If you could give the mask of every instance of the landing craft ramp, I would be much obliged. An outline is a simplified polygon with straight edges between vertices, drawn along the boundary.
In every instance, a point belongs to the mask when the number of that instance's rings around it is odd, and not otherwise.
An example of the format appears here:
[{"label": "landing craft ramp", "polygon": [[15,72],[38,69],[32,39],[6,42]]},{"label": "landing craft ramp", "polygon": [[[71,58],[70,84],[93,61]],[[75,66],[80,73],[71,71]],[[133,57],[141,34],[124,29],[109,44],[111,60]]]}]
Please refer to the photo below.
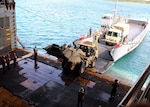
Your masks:
[{"label": "landing craft ramp", "polygon": [[109,46],[105,45],[105,41],[102,39],[98,45],[99,54],[98,57],[96,64],[96,67],[95,67],[98,73],[103,73],[107,71],[113,64],[113,60],[111,56],[110,57],[110,53],[109,53],[112,48],[112,46]]}]

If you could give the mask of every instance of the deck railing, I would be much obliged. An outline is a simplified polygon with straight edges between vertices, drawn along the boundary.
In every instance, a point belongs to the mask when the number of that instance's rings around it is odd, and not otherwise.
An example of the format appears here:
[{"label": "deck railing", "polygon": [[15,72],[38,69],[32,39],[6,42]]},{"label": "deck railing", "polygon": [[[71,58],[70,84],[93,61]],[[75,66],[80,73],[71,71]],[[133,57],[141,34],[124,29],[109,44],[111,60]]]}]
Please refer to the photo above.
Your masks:
[{"label": "deck railing", "polygon": [[[143,72],[136,82],[133,86],[132,88],[131,86],[131,88],[120,103],[119,103],[118,107],[132,107],[134,104],[136,100],[136,103],[137,103],[136,99],[137,100],[138,93],[139,94],[142,89],[143,86],[150,74],[150,63],[145,70]],[[143,100],[141,99],[140,99],[141,101]]]}]

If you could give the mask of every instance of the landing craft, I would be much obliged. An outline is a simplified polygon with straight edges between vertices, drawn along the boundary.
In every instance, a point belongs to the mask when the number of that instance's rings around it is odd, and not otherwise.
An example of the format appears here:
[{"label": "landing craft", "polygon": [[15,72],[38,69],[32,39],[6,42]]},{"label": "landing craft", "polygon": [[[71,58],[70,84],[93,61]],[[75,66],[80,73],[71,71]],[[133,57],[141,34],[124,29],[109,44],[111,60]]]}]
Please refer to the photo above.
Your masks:
[{"label": "landing craft", "polygon": [[[139,45],[143,40],[147,33],[148,29],[148,21],[146,21],[135,19],[130,19],[123,17],[115,17],[112,15],[105,14],[106,16],[103,15],[102,17],[102,21],[100,30],[97,30],[91,33],[91,35],[88,34],[84,35],[78,39],[77,39],[72,43],[76,45],[75,46],[79,47],[80,44],[86,42],[90,42],[94,39],[92,38],[98,38],[99,43],[96,42],[98,50],[98,55],[96,65],[98,65],[96,68],[98,72],[102,73],[106,71],[118,60],[127,54],[132,51],[137,47],[139,46]],[[43,48],[50,54],[51,54],[55,52],[57,50],[53,50],[52,52],[52,46],[48,46],[50,47]],[[56,56],[61,53],[57,53],[59,54],[55,54],[55,56]],[[61,55],[63,56],[62,53]]]},{"label": "landing craft", "polygon": [[[142,42],[148,31],[148,20],[145,21],[136,19],[126,18],[122,16],[119,16],[106,14],[102,16],[101,26],[100,29],[93,32],[91,37],[96,36],[98,36],[99,40],[98,48],[99,52],[99,56],[97,62],[98,67],[97,65],[96,67],[98,72],[102,73],[106,71],[118,60],[127,54],[132,51],[139,46],[140,43]],[[83,35],[85,36],[80,37],[84,39],[79,39],[75,40],[76,43],[80,43],[84,41],[88,41],[89,39],[87,35]],[[102,66],[99,66],[100,65]]]}]

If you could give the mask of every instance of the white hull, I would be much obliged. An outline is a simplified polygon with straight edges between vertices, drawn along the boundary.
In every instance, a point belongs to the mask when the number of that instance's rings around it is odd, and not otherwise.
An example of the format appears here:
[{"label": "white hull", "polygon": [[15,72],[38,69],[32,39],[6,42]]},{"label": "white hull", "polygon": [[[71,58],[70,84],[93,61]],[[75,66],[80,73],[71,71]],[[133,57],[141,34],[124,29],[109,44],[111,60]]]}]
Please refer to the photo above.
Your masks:
[{"label": "white hull", "polygon": [[105,38],[106,37],[100,34],[102,34],[102,30],[99,30],[98,33],[95,34],[95,32],[89,37],[86,35],[85,35],[79,39],[75,40],[74,42],[76,45],[81,42],[88,41],[93,41],[94,37],[96,36],[101,37],[100,41],[98,45],[98,51],[99,49],[98,55],[99,53],[96,65],[96,68],[97,72],[102,73],[106,72],[115,62],[127,54],[132,51],[137,47],[139,46],[139,45],[143,40],[147,33],[148,29],[148,25],[147,21],[138,20],[128,19],[129,28],[129,32],[127,37],[123,43],[118,45],[118,47],[114,46],[107,45]]},{"label": "white hull", "polygon": [[[122,44],[120,44],[120,46],[116,48],[114,47],[111,51],[110,53],[114,61],[114,62],[118,60],[133,50],[137,47],[138,47],[138,46],[143,40],[147,33],[147,28],[148,30],[147,25],[146,27],[142,29],[138,29],[138,31],[140,31],[139,34],[136,35],[136,31],[137,29],[131,29],[131,35],[128,36],[133,36],[135,37],[133,38],[132,39],[127,41]],[[134,34],[132,35],[133,31],[135,34],[134,36]]]}]

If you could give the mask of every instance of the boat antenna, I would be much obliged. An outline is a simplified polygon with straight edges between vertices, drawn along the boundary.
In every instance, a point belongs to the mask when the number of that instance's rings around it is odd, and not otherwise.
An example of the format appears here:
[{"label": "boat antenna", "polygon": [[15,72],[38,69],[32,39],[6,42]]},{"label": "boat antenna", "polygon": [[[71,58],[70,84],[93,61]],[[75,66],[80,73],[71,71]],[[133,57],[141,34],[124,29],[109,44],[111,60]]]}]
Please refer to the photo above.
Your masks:
[{"label": "boat antenna", "polygon": [[117,10],[118,0],[116,0],[115,5],[114,12],[113,10],[114,15],[113,13],[114,16],[113,16],[115,19]]}]

